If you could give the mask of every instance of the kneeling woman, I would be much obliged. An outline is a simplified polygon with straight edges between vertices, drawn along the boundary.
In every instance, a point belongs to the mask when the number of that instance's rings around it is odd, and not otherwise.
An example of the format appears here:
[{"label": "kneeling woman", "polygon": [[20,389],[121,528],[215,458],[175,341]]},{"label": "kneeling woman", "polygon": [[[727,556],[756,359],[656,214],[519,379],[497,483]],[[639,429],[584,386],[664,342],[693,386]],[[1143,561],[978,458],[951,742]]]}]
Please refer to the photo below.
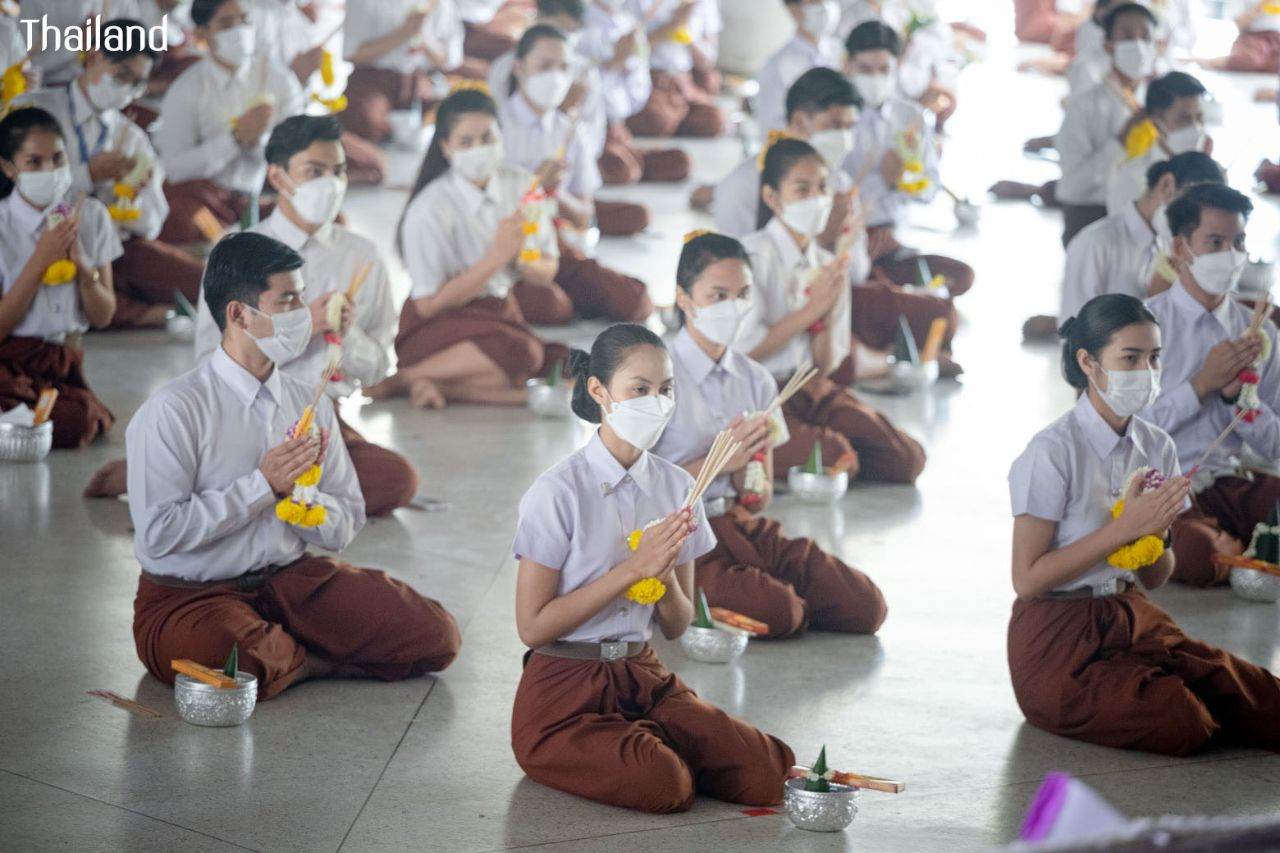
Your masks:
[{"label": "kneeling woman", "polygon": [[725,607],[766,623],[772,638],[792,636],[808,628],[872,634],[887,615],[884,597],[868,576],[826,553],[810,539],[786,539],[778,522],[756,515],[767,507],[772,494],[773,444],[786,442],[786,426],[779,417],[778,437],[771,437],[765,412],[779,392],[777,382],[763,366],[729,347],[750,299],[751,270],[745,249],[732,237],[711,233],[694,236],[684,245],[677,271],[677,302],[684,325],[670,348],[679,392],[672,420],[653,451],[696,475],[719,430],[730,427],[743,447],[704,495],[705,508],[718,543],[713,551],[696,560],[696,582],[713,606]]},{"label": "kneeling woman", "polygon": [[558,258],[554,228],[544,208],[529,208],[521,201],[534,180],[530,173],[503,163],[503,146],[492,98],[481,92],[465,88],[448,96],[438,108],[435,133],[400,225],[399,243],[411,281],[411,293],[403,308],[395,347],[400,364],[396,374],[367,390],[374,398],[408,393],[416,406],[438,408],[447,401],[515,405],[524,402],[524,381],[564,361],[567,349],[543,343],[527,325],[511,292],[519,280],[538,287],[552,287]]},{"label": "kneeling woman", "polygon": [[1266,670],[1186,636],[1168,614],[1151,602],[1136,584],[1152,590],[1165,582],[1174,568],[1168,528],[1185,506],[1190,484],[1180,473],[1173,440],[1162,430],[1134,415],[1157,398],[1161,333],[1153,316],[1137,298],[1110,293],[1093,299],[1063,326],[1063,368],[1067,381],[1082,393],[1074,408],[1035,436],[1009,472],[1014,522],[1012,576],[1017,595],[1008,631],[1008,656],[1015,696],[1029,722],[1048,731],[1102,745],[1184,756],[1214,741],[1280,751],[1280,682]]},{"label": "kneeling woman", "polygon": [[[590,353],[573,352],[574,411],[585,420],[602,425],[586,446],[540,476],[521,500],[514,550],[519,562],[516,607],[517,630],[529,651],[513,709],[512,742],[517,762],[534,781],[600,802],[654,813],[688,810],[697,792],[735,803],[761,806],[779,803],[793,753],[786,745],[705,702],[663,666],[648,644],[654,622],[669,640],[684,634],[693,616],[694,561],[716,545],[701,507],[680,509],[694,479],[679,467],[649,453],[674,409],[672,364],[661,339],[640,325],[616,325],[599,335]],[[657,578],[667,591],[655,604],[642,604],[627,596],[636,582]]]},{"label": "kneeling woman", "polygon": [[111,264],[124,251],[105,207],[92,196],[75,205],[66,196],[73,182],[60,125],[54,117],[39,107],[16,108],[0,121],[0,327],[0,411],[24,404],[34,407],[43,388],[55,388],[59,393],[52,411],[54,448],[83,447],[112,426],[114,416],[89,388],[84,376],[81,334],[90,328],[108,326],[116,309]]},{"label": "kneeling woman", "polygon": [[791,439],[776,449],[774,458],[780,472],[804,463],[815,443],[821,443],[824,459],[832,461],[851,454],[850,474],[868,481],[912,483],[925,467],[924,448],[872,407],[855,397],[845,386],[852,380],[850,294],[845,259],[834,258],[817,244],[816,238],[825,226],[833,202],[828,191],[828,169],[820,154],[805,141],[787,138],[772,144],[764,158],[758,216],[759,230],[743,237],[755,278],[753,308],[735,338],[734,347],[764,365],[775,378],[784,379],[812,364],[822,372],[783,406]]}]

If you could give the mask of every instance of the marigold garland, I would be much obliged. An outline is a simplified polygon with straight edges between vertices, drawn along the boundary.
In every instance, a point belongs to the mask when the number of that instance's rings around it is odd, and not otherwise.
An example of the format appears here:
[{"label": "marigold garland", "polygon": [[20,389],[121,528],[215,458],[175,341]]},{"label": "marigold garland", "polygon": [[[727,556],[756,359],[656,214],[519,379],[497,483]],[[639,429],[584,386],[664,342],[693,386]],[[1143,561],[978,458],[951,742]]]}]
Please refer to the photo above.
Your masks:
[{"label": "marigold garland", "polygon": [[[655,604],[665,596],[666,586],[662,581],[656,578],[645,578],[632,584],[624,594],[627,599],[636,603],[646,606]],[[633,552],[637,550],[643,537],[643,530],[639,529],[631,531],[626,540],[629,549]],[[646,525],[645,529],[658,523],[658,520]]]},{"label": "marigold garland", "polygon": [[[307,528],[321,526],[327,519],[325,507],[316,500],[318,496],[318,484],[322,475],[322,467],[318,464],[314,464],[295,480],[292,494],[276,503],[275,512],[278,519],[290,525]],[[314,409],[309,406],[289,433],[290,438],[311,434],[318,429],[314,420]]]},{"label": "marigold garland", "polygon": [[[1108,555],[1107,562],[1111,567],[1122,570],[1132,571],[1150,566],[1160,559],[1164,552],[1165,547],[1162,538],[1152,535],[1146,535],[1132,543],[1125,545]],[[1120,517],[1125,507],[1125,502],[1122,498],[1111,507],[1111,515],[1113,519]]]},{"label": "marigold garland", "polygon": [[42,283],[48,286],[56,286],[66,284],[75,279],[78,269],[75,263],[68,259],[60,259],[47,267],[42,277]]},{"label": "marigold garland", "polygon": [[0,103],[7,103],[26,92],[28,87],[27,79],[22,69],[23,62],[18,62],[4,70],[0,80]]},{"label": "marigold garland", "polygon": [[1151,119],[1145,119],[1131,128],[1125,139],[1125,151],[1127,159],[1133,159],[1143,156],[1149,151],[1159,138],[1159,130]]}]

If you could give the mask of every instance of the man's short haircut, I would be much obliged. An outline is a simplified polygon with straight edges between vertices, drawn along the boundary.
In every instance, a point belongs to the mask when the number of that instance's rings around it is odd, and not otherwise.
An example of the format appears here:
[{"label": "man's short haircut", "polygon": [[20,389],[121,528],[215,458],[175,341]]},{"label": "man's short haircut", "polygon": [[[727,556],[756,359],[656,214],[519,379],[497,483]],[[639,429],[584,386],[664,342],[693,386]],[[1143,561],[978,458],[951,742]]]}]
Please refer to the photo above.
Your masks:
[{"label": "man's short haircut", "polygon": [[815,67],[802,74],[788,89],[785,100],[786,116],[788,120],[797,112],[821,112],[836,106],[861,107],[862,101],[849,79],[833,69],[822,67]]},{"label": "man's short haircut", "polygon": [[1253,209],[1251,201],[1242,193],[1224,184],[1203,183],[1190,186],[1179,195],[1167,208],[1168,223],[1173,234],[1188,237],[1200,226],[1203,211],[1212,209],[1240,215],[1247,220]]},{"label": "man's short haircut", "polygon": [[303,258],[288,246],[270,237],[252,232],[231,234],[219,241],[210,254],[204,271],[203,286],[205,301],[219,329],[225,331],[226,309],[229,303],[238,301],[258,308],[261,294],[269,289],[269,278],[274,275],[299,269],[304,265]]},{"label": "man's short haircut", "polygon": [[275,127],[270,136],[265,149],[265,157],[268,163],[286,168],[290,159],[296,154],[307,149],[316,142],[341,142],[341,127],[336,117],[331,115],[317,116],[297,115],[287,118]]}]

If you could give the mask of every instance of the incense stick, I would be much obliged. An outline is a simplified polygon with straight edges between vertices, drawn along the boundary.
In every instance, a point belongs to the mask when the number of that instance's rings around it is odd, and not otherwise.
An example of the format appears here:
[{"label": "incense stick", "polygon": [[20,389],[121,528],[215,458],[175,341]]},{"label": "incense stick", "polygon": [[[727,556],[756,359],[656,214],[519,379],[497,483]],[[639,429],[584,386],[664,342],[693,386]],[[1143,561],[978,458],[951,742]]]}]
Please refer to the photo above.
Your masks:
[{"label": "incense stick", "polygon": [[936,317],[931,324],[926,339],[925,345],[921,353],[922,364],[937,360],[945,334],[948,321],[942,317]]},{"label": "incense stick", "polygon": [[171,668],[175,671],[202,682],[221,688],[235,688],[238,684],[236,679],[230,677],[221,671],[213,669],[188,659],[171,660]]},{"label": "incense stick", "polygon": [[811,367],[806,370],[795,372],[763,414],[769,415],[786,403],[820,372],[816,367]]},{"label": "incense stick", "polygon": [[1207,448],[1197,462],[1189,470],[1186,476],[1190,477],[1207,461],[1209,457],[1228,436],[1243,419],[1247,413],[1245,410],[1240,410],[1229,424]]},{"label": "incense stick", "polygon": [[717,435],[701,467],[693,485],[684,503],[684,507],[692,507],[701,499],[706,490],[722,472],[729,459],[740,450],[741,443],[733,439],[731,432],[724,430]]},{"label": "incense stick", "polygon": [[58,389],[53,387],[47,387],[41,391],[35,408],[34,415],[33,425],[38,426],[48,420],[52,412],[52,409],[58,397],[59,393]]},{"label": "incense stick", "polygon": [[142,717],[153,719],[160,719],[164,717],[162,713],[154,709],[123,697],[113,691],[105,690],[87,690],[87,695],[102,699],[120,708]]},{"label": "incense stick", "polygon": [[364,284],[373,267],[373,261],[367,261],[354,275],[345,293],[346,298],[349,302],[353,302]]},{"label": "incense stick", "polygon": [[[832,771],[830,781],[857,788],[873,790],[886,793],[903,793],[906,789],[906,784],[900,782],[852,773],[839,771]],[[788,774],[789,778],[805,778],[811,772],[810,768],[801,766],[793,766]]]}]

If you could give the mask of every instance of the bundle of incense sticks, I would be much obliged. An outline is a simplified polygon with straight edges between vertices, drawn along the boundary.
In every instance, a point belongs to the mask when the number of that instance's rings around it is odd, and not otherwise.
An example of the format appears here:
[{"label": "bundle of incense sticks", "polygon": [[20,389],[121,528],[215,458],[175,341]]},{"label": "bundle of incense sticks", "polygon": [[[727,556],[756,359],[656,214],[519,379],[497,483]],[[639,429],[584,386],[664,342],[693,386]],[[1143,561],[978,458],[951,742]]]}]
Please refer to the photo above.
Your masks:
[{"label": "bundle of incense sticks", "polygon": [[162,713],[154,709],[123,697],[113,691],[105,690],[92,690],[87,692],[88,695],[105,700],[118,707],[138,716],[154,719],[160,719],[164,717]]},{"label": "bundle of incense sticks", "polygon": [[1246,335],[1250,335],[1257,334],[1261,329],[1262,325],[1269,313],[1271,305],[1271,296],[1269,292],[1264,294],[1262,298],[1255,303],[1252,317]]},{"label": "bundle of incense sticks", "polygon": [[345,295],[348,301],[354,301],[365,282],[374,265],[373,261],[368,261],[359,269],[358,269],[345,292]]},{"label": "bundle of incense sticks", "polygon": [[34,418],[33,425],[38,426],[46,421],[50,418],[54,404],[55,404],[59,393],[57,389],[50,387],[42,390],[39,396],[34,412]]},{"label": "bundle of incense sticks", "polygon": [[236,679],[229,677],[224,672],[203,665],[188,659],[171,660],[171,668],[175,671],[212,686],[223,688],[234,688],[238,686]]},{"label": "bundle of incense sticks", "polygon": [[[833,771],[829,781],[852,787],[896,794],[904,792],[906,788],[905,783],[839,771]],[[806,778],[811,771],[809,767],[793,766],[788,774],[788,778]]]},{"label": "bundle of incense sticks", "polygon": [[946,331],[947,319],[938,316],[932,322],[929,329],[924,347],[921,352],[921,362],[926,363],[937,360]]},{"label": "bundle of incense sticks", "polygon": [[752,635],[762,636],[768,634],[768,628],[767,624],[730,610],[719,607],[710,607],[709,612],[714,626],[723,630]]},{"label": "bundle of incense sticks", "polygon": [[818,375],[819,371],[816,367],[811,367],[793,374],[780,392],[763,414],[768,415],[782,406],[798,392],[801,388]]},{"label": "bundle of incense sticks", "polygon": [[192,220],[198,229],[208,242],[215,243],[221,239],[224,233],[223,227],[208,208],[201,206],[193,215]]},{"label": "bundle of incense sticks", "polygon": [[741,447],[740,442],[734,440],[730,431],[726,430],[718,434],[706,456],[693,485],[684,503],[684,507],[692,507],[696,505],[712,482],[719,476],[730,459]]},{"label": "bundle of incense sticks", "polygon": [[[563,141],[556,149],[555,160],[561,160],[565,158],[569,146],[573,140],[574,136],[577,131],[583,110],[578,110],[571,118],[569,129]],[[542,183],[541,175],[535,175],[534,179],[525,194],[527,196],[537,191]]]}]

